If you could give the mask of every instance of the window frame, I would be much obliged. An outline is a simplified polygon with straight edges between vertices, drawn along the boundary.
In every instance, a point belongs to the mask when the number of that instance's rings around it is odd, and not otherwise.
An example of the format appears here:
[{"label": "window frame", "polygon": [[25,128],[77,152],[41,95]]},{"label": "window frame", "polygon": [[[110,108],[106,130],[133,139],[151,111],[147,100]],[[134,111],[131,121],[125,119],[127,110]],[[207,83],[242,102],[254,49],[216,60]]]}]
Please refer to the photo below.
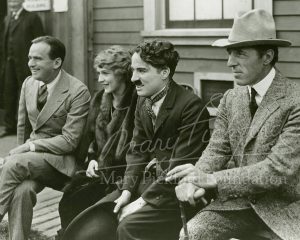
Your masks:
[{"label": "window frame", "polygon": [[[166,4],[165,0],[143,0],[144,6],[144,29],[141,33],[142,37],[182,37],[186,39],[186,37],[206,37],[208,38],[196,43],[199,39],[195,38],[195,42],[189,40],[180,42],[184,44],[210,45],[212,41],[211,37],[228,37],[231,28],[172,28],[166,29]],[[255,8],[261,8],[265,9],[271,13],[273,13],[273,0],[263,0],[265,1],[258,0],[254,0],[254,4]]]}]

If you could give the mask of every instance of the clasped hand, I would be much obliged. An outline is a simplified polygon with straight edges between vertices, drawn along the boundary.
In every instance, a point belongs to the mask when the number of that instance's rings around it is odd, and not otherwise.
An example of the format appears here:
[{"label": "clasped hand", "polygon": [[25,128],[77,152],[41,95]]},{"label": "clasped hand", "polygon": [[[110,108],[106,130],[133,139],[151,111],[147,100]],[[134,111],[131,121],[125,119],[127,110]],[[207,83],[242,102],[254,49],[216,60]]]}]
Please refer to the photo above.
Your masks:
[{"label": "clasped hand", "polygon": [[119,198],[115,200],[116,205],[114,209],[114,213],[118,213],[118,216],[119,222],[129,215],[137,211],[147,204],[146,203],[143,199],[142,197],[141,197],[134,201],[130,203],[131,194],[129,191],[125,190],[124,190]]},{"label": "clasped hand", "polygon": [[9,155],[19,154],[22,153],[29,152],[30,150],[29,144],[27,143],[25,143],[16,147],[11,150],[10,149]]},{"label": "clasped hand", "polygon": [[208,174],[202,171],[191,164],[185,164],[176,167],[169,171],[165,180],[168,182],[178,181],[178,185],[175,189],[176,195],[179,201],[188,202],[194,206],[198,200],[202,199],[203,203],[206,205],[207,203],[204,198],[205,193],[205,189],[216,188],[217,184],[216,180],[213,174]]}]

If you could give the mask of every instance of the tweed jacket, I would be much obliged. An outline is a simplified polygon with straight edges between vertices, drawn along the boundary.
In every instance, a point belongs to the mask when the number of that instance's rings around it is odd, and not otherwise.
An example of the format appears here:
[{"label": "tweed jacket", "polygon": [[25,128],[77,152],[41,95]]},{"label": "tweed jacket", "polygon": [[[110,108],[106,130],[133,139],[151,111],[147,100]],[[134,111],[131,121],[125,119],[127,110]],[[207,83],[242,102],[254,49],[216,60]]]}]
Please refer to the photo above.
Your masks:
[{"label": "tweed jacket", "polygon": [[[252,207],[262,220],[277,234],[284,239],[300,239],[300,230],[299,226],[300,216],[300,105],[299,86],[284,78],[277,69],[275,77],[251,122],[249,104],[249,95],[247,87],[237,87],[226,92],[218,108],[218,114],[215,124],[215,129],[209,144],[196,166],[205,172],[213,172],[217,180],[218,186],[217,199],[205,209],[208,210],[238,210]],[[231,162],[234,168],[226,169],[227,164]]]},{"label": "tweed jacket", "polygon": [[[174,189],[176,185],[164,182],[164,173],[178,165],[185,163],[195,163],[200,156],[207,145],[209,138],[209,114],[205,106],[201,101],[201,99],[189,91],[180,86],[172,80],[166,96],[157,116],[154,127],[145,107],[145,97],[139,97],[136,109],[135,118],[135,125],[130,150],[126,157],[127,167],[125,174],[123,188],[143,197],[144,200],[150,204],[157,206],[171,206],[178,205]],[[146,166],[151,160],[156,158],[162,173],[156,178],[150,178],[150,182],[145,179],[140,179]]]},{"label": "tweed jacket", "polygon": [[53,92],[49,97],[43,109],[39,112],[37,108],[37,99],[39,86],[39,82],[29,76],[23,83],[20,97],[19,108],[17,132],[18,144],[22,144],[27,141],[33,142],[35,146],[37,154],[40,153],[45,160],[59,171],[69,176],[75,172],[76,168],[74,153],[77,147],[85,125],[88,112],[90,97],[87,87],[79,80],[62,70],[60,78],[54,87]]}]

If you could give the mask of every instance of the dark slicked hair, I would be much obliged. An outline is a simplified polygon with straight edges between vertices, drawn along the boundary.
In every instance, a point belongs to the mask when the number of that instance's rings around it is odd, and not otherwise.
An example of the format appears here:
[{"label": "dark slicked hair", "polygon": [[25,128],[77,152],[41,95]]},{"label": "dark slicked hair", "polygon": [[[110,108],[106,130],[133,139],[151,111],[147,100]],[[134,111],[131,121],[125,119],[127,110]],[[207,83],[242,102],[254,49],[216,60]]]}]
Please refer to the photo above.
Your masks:
[{"label": "dark slicked hair", "polygon": [[253,47],[258,53],[261,58],[267,51],[268,49],[273,50],[274,54],[274,56],[271,62],[270,61],[271,66],[274,66],[277,61],[278,63],[278,48],[277,46],[265,45],[256,45],[258,46],[253,46]]},{"label": "dark slicked hair", "polygon": [[162,69],[168,67],[170,70],[170,75],[168,76],[172,77],[174,74],[177,64],[179,60],[179,56],[178,52],[174,49],[174,45],[171,42],[162,40],[156,40],[158,39],[151,41],[146,41],[138,45],[133,51],[134,52],[138,53],[143,61],[158,69]]},{"label": "dark slicked hair", "polygon": [[62,64],[65,58],[66,52],[66,50],[65,45],[58,39],[52,36],[42,36],[37,38],[36,37],[33,41],[32,39],[32,44],[40,43],[42,42],[47,44],[50,46],[49,57],[49,58],[53,60],[57,58],[59,58],[62,60]]}]

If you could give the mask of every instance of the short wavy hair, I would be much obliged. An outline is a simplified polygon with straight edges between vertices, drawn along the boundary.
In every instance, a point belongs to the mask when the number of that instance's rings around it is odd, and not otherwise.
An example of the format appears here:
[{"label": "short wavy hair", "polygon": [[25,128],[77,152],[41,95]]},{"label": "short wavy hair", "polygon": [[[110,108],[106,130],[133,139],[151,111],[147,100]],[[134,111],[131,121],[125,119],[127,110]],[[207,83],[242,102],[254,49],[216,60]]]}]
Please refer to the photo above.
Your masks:
[{"label": "short wavy hair", "polygon": [[50,50],[48,54],[50,59],[53,60],[57,58],[61,58],[63,64],[65,57],[66,53],[66,49],[64,44],[58,39],[52,36],[41,36],[36,38],[31,41],[32,44],[43,43],[45,43],[50,46]]},{"label": "short wavy hair", "polygon": [[171,42],[162,40],[155,39],[155,40],[150,41],[146,41],[138,45],[138,46],[132,51],[140,54],[141,59],[145,62],[158,69],[162,69],[166,67],[170,69],[170,76],[171,78],[174,74],[175,70],[180,57],[179,56],[178,52],[174,49],[174,45]]},{"label": "short wavy hair", "polygon": [[95,58],[94,63],[94,68],[96,69],[97,67],[101,68],[105,68],[113,71],[115,75],[126,81],[126,83],[130,83],[131,78],[132,74],[131,65],[131,55],[129,51],[118,45],[113,45],[107,49],[99,52]]}]

